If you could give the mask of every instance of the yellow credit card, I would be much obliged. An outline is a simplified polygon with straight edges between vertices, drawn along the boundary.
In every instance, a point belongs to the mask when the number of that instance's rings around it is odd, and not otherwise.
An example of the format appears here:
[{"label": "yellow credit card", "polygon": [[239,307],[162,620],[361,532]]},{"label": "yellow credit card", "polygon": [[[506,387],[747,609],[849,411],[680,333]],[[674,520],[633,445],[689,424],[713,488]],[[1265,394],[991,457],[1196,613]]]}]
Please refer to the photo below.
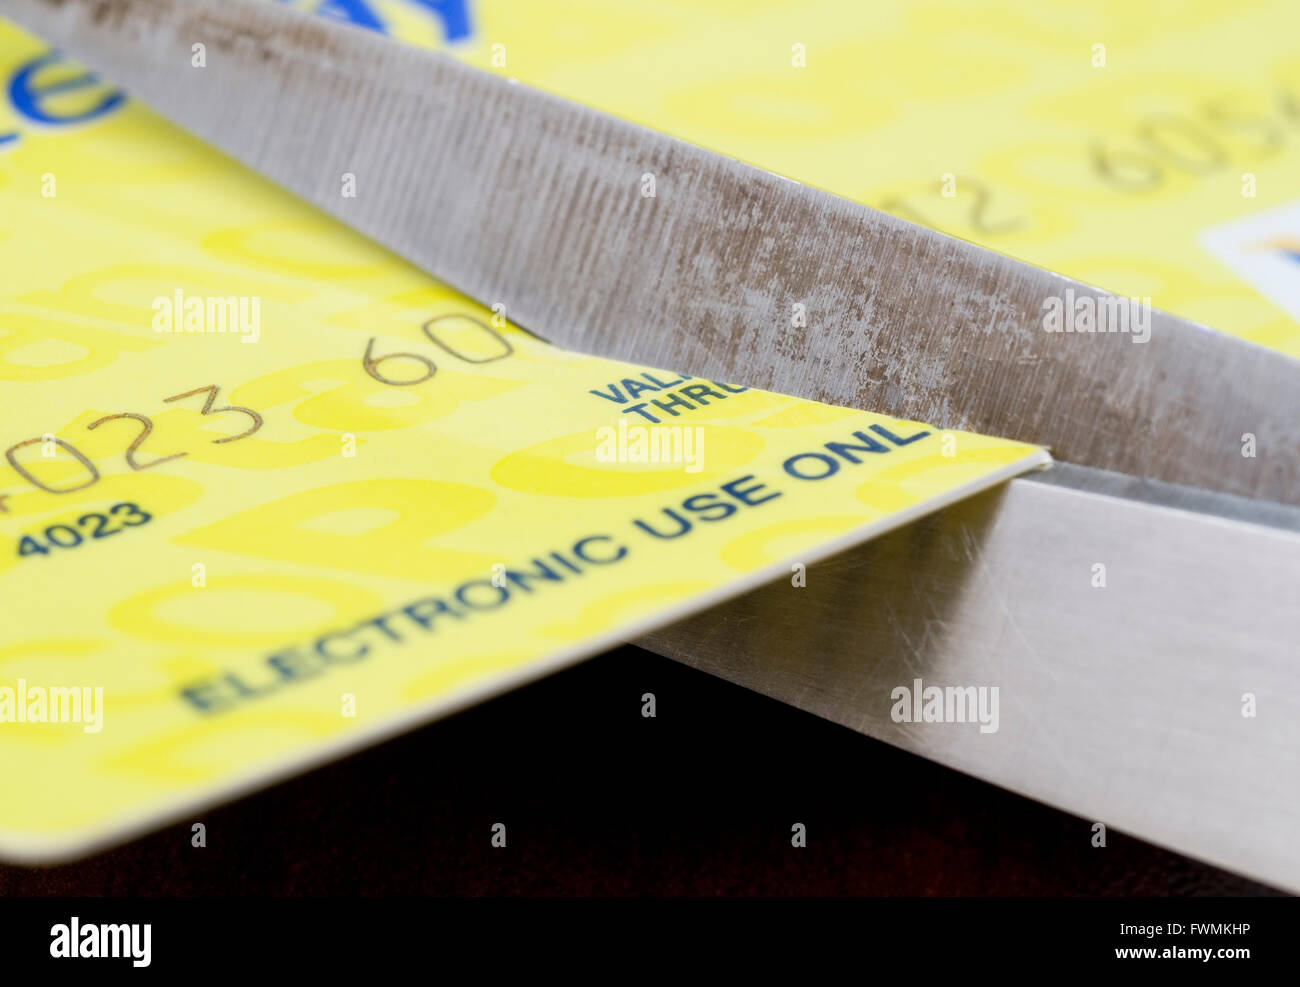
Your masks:
[{"label": "yellow credit card", "polygon": [[0,122],[0,592],[0,855],[41,860],[89,849],[428,720],[776,577],[805,593],[806,564],[1048,461],[1043,449],[561,351],[510,325],[507,312],[485,310],[178,132],[18,31],[0,23],[0,69],[11,82]]}]

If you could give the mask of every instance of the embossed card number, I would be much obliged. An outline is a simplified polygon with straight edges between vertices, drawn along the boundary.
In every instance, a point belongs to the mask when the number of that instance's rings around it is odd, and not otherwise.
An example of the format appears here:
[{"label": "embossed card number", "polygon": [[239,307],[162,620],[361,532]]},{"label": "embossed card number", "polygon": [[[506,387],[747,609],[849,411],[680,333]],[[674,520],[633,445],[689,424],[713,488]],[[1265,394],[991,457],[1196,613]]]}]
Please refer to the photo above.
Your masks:
[{"label": "embossed card number", "polygon": [[[100,479],[100,474],[94,463],[70,443],[57,436],[29,438],[8,448],[5,454],[10,465],[33,486],[52,494],[67,494],[90,487]],[[39,479],[17,458],[18,450],[47,442],[64,449],[85,468],[89,478],[84,482],[70,487],[53,487]],[[154,423],[146,416],[130,412],[122,412],[102,417],[86,426],[90,431],[117,420],[135,421],[141,427],[124,452],[125,463],[134,471],[142,471],[185,456],[185,451],[144,461],[137,458],[137,454],[152,432]],[[251,420],[251,426],[240,434],[212,440],[214,444],[227,443],[250,436],[260,429],[264,423],[261,414],[248,408],[235,406],[214,406],[219,388],[215,385],[209,385],[162,399],[166,404],[203,394],[207,397],[199,414],[206,416],[231,412],[243,414]]]},{"label": "embossed card number", "polygon": [[[455,358],[473,364],[495,362],[513,354],[514,350],[510,342],[485,323],[469,316],[452,314],[437,317],[424,323],[422,329],[429,340]],[[437,367],[432,359],[418,353],[394,353],[376,357],[373,350],[376,340],[373,336],[368,342],[362,361],[366,373],[379,382],[394,386],[410,386],[430,380],[437,373]],[[453,336],[467,336],[465,325],[473,327],[495,343],[489,349],[487,355],[477,356],[465,350],[455,348],[448,340]],[[412,379],[394,379],[379,373],[378,365],[390,360],[411,360],[419,363],[425,367],[425,375]]]},{"label": "embossed card number", "polygon": [[[50,434],[21,441],[9,447],[4,454],[15,471],[36,488],[52,494],[65,494],[87,489],[102,477],[93,461],[67,440]],[[429,341],[456,360],[470,364],[492,363],[514,354],[512,343],[486,323],[469,315],[453,313],[435,317],[422,324],[422,331]],[[374,350],[376,339],[371,337],[362,359],[362,367],[370,377],[386,385],[409,386],[427,381],[437,373],[437,366],[429,356],[411,352],[393,353],[376,356]],[[154,429],[154,423],[148,416],[134,412],[119,412],[96,419],[85,427],[91,431],[104,427],[117,427],[125,433],[128,426],[113,423],[135,423],[135,433],[124,451],[125,462],[132,471],[143,471],[186,456],[185,451],[162,454],[144,449]],[[54,486],[38,477],[18,456],[19,451],[34,445],[60,447],[83,467],[87,479],[72,486]],[[200,415],[211,416],[232,413],[244,415],[251,422],[244,432],[212,440],[213,444],[230,443],[250,436],[263,427],[264,419],[258,411],[242,406],[217,404],[220,388],[216,385],[207,385],[162,399],[166,404],[204,396]],[[409,380],[392,378],[380,372],[379,365],[391,360],[415,361],[424,367],[423,375]]]}]

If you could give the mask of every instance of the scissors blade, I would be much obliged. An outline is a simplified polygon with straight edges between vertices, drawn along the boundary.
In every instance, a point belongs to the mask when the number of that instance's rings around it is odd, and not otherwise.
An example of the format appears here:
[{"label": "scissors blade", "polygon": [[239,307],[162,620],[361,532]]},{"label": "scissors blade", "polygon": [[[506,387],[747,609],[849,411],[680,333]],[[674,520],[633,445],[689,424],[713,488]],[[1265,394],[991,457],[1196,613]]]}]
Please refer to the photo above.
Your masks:
[{"label": "scissors blade", "polygon": [[[1300,505],[1300,362],[1162,312],[1151,313],[1147,332],[1133,331],[1141,312],[1102,291],[876,211],[620,119],[379,36],[257,0],[7,0],[4,13],[99,70],[178,124],[486,305],[503,304],[513,322],[571,349],[1049,446],[1058,458],[1094,467]],[[1102,332],[1058,333],[1043,329],[1050,306],[1090,304],[1096,307]],[[206,45],[206,68],[191,65],[192,45]],[[355,175],[356,197],[342,196],[342,177]],[[1241,455],[1245,435],[1255,436],[1256,457]]]},{"label": "scissors blade", "polygon": [[[1300,800],[1295,752],[1300,745],[1300,692],[1295,688],[1300,612],[1292,600],[1300,578],[1300,509],[1061,464],[1056,469],[1016,480],[808,568],[804,591],[776,582],[638,640],[639,645],[919,755],[1078,815],[1078,853],[1104,853],[1093,841],[1098,823],[1293,892],[1300,892]],[[983,723],[968,704],[965,722],[932,723],[914,714],[934,686],[944,697],[988,691]]]}]

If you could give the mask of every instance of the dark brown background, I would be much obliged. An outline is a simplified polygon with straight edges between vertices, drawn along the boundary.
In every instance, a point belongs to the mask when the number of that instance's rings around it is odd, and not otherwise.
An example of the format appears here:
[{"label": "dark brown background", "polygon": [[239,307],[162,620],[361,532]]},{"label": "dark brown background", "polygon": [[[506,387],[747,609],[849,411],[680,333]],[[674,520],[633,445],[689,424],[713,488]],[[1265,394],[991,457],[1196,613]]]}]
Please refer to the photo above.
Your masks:
[{"label": "dark brown background", "polygon": [[[665,659],[628,647],[451,718],[91,859],[48,869],[0,868],[1,895],[326,895],[330,894],[591,895],[1148,895],[1275,894],[1272,890],[1110,831],[1107,848],[1091,847],[1091,823],[1041,806]],[[492,849],[489,828],[497,821],[507,824],[508,848]],[[207,824],[207,848],[190,847],[190,821]],[[790,847],[792,823],[807,825],[808,847]],[[658,717],[641,717],[641,695],[656,693]]]}]

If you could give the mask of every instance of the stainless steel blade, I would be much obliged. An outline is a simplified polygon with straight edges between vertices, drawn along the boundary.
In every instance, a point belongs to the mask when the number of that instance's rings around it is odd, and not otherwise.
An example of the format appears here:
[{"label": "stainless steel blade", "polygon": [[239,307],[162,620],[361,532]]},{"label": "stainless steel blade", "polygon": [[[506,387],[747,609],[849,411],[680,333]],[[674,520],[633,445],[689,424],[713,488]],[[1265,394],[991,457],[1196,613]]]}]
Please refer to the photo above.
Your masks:
[{"label": "stainless steel blade", "polygon": [[[3,12],[94,66],[179,124],[486,304],[503,303],[513,320],[551,341],[576,349],[930,422],[1050,445],[1058,459],[1294,504],[1300,499],[1300,362],[1157,311],[1146,344],[1130,333],[1054,334],[1043,330],[1044,301],[1068,291],[1105,301],[1106,293],[426,51],[256,0],[5,0]],[[357,197],[341,196],[343,174],[356,175]],[[206,45],[206,68],[192,67],[191,48]],[[806,310],[807,328],[792,327],[795,304]],[[1246,434],[1254,435],[1257,457],[1241,454]]]},{"label": "stainless steel blade", "polygon": [[[1295,686],[1300,659],[1300,510],[1062,465],[970,499],[808,569],[805,589],[779,582],[709,610],[636,643],[899,747],[1081,816],[1079,853],[1105,853],[1091,844],[1095,821],[1279,887],[1300,893],[1300,690]],[[914,689],[917,678],[927,687],[999,687],[999,729],[985,734],[973,723],[894,721],[895,687]],[[1246,716],[1248,692],[1258,715]]]}]

